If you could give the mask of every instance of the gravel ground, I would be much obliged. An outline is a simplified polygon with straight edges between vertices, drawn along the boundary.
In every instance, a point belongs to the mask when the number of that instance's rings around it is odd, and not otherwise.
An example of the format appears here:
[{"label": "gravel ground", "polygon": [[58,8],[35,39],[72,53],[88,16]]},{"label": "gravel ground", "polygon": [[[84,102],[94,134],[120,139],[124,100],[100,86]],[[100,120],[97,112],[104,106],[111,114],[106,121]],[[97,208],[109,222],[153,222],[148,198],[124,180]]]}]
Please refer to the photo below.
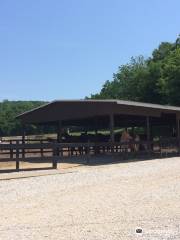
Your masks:
[{"label": "gravel ground", "polygon": [[[44,176],[42,171],[38,177],[37,171],[35,177],[20,178],[0,181],[0,239],[5,240],[38,239],[69,240],[94,240],[147,239],[180,239],[180,158],[163,159],[96,166],[82,166],[74,168],[70,170],[49,170],[49,175]],[[9,174],[10,177],[24,176],[22,172]],[[136,233],[136,228],[141,228],[143,233]]]}]

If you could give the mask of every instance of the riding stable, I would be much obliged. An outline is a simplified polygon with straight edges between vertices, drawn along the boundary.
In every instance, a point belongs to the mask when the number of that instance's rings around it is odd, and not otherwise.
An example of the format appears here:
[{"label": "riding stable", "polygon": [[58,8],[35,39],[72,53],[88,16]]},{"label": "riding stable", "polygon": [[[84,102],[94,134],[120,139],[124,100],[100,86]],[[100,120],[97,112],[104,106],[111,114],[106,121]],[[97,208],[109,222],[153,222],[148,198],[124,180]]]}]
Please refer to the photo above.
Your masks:
[{"label": "riding stable", "polygon": [[[89,162],[91,156],[99,154],[113,154],[117,155],[122,159],[144,156],[149,157],[167,155],[175,155],[179,154],[180,146],[180,127],[179,123],[180,117],[180,107],[170,106],[120,100],[61,100],[55,101],[16,116],[22,123],[22,136],[21,140],[15,140],[11,139],[8,143],[1,144],[0,148],[6,156],[6,159],[16,160],[16,169],[18,170],[20,161],[36,159],[43,161],[51,159],[53,164],[53,168],[57,168],[57,162],[60,162],[63,157],[82,156]],[[26,130],[29,124],[32,124],[49,127],[53,126],[57,134],[57,139],[29,139],[26,135]],[[121,139],[122,133],[125,129],[130,133],[132,137],[130,141],[122,143]],[[70,135],[70,132],[73,128],[75,132],[81,132],[81,134]],[[138,142],[134,137],[137,133],[139,136]],[[133,147],[139,145],[138,151]]]}]

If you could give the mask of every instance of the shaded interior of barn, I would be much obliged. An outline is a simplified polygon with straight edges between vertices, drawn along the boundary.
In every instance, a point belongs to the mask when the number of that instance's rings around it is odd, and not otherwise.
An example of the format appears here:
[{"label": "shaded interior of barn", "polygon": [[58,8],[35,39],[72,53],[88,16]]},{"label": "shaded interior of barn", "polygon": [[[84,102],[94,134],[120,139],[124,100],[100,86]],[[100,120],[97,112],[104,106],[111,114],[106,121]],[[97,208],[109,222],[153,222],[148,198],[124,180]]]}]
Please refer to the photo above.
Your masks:
[{"label": "shaded interior of barn", "polygon": [[60,142],[116,142],[120,141],[121,133],[126,127],[133,138],[134,134],[139,134],[141,140],[153,140],[159,138],[168,138],[179,137],[179,122],[180,108],[167,106],[167,108],[161,105],[147,104],[125,101],[95,101],[81,100],[79,101],[56,101],[34,110],[23,114],[18,117],[22,122],[24,129],[24,136],[28,125],[29,124],[34,124],[48,128],[52,127],[57,134],[57,141]]}]

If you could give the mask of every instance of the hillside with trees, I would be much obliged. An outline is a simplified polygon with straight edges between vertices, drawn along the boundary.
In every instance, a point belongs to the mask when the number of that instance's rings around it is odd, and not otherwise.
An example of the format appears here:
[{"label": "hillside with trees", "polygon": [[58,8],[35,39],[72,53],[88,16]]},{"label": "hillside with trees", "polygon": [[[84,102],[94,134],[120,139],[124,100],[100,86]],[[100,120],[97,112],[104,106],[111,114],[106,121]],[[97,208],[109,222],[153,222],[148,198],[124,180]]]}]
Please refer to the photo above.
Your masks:
[{"label": "hillside with trees", "polygon": [[[21,131],[22,128],[20,122],[16,119],[15,118],[17,115],[23,112],[30,110],[34,108],[42,105],[46,103],[47,102],[37,101],[11,101],[5,100],[2,102],[0,102],[0,136],[18,135],[22,133]],[[36,130],[37,130],[35,126],[31,125],[33,126],[29,126],[28,131],[29,134],[37,133]]]},{"label": "hillside with trees", "polygon": [[132,57],[129,63],[120,66],[117,72],[113,76],[113,81],[106,81],[101,90],[100,93],[91,95],[91,98],[96,99],[120,99],[137,101],[144,102],[164,104],[180,106],[180,36],[174,43],[162,42],[157,49],[152,52],[152,56],[146,60],[143,56]]}]

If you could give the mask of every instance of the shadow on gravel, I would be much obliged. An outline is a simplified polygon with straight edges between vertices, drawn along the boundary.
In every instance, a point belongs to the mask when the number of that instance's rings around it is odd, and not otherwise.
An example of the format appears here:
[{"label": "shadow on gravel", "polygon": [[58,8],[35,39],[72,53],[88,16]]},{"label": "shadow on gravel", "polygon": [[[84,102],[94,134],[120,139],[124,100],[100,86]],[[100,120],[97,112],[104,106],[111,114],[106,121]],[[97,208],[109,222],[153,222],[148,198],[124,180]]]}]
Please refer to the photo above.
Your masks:
[{"label": "shadow on gravel", "polygon": [[99,154],[91,156],[77,156],[66,158],[61,158],[63,159],[59,160],[59,163],[72,163],[70,164],[77,163],[82,165],[91,166],[104,165],[121,163],[136,162],[143,161],[154,160],[162,158],[165,158],[176,157],[180,155],[174,153],[172,153],[161,156],[159,155],[161,154],[152,154],[154,155],[144,154],[139,155],[133,154],[128,154],[128,156],[124,154],[125,155],[111,154],[103,154],[105,155]]},{"label": "shadow on gravel", "polygon": [[[102,155],[103,154],[99,154],[91,156],[84,155],[80,156],[64,157],[60,157],[60,158],[58,162],[58,169],[60,170],[64,168],[61,168],[61,163],[65,163],[72,164],[65,169],[74,168],[76,168],[80,166],[90,166],[107,165],[120,163],[137,162],[142,161],[155,160],[159,158],[163,158],[176,157],[179,155],[175,154],[170,154],[163,156],[159,157],[161,156],[158,154],[151,155],[151,156],[146,154],[146,155],[137,156],[132,154],[133,155],[121,155],[121,156],[117,154],[108,154]],[[39,167],[33,168],[28,168],[28,167],[17,170],[15,169],[0,169],[0,174],[3,173],[7,173],[30,172],[42,171],[51,170],[56,170],[52,167],[50,167],[46,166],[48,167],[43,167],[37,168]],[[60,173],[50,173],[49,175],[60,174],[62,174],[62,172],[58,172]],[[43,174],[48,176],[48,171],[47,173]],[[31,163],[31,160],[27,162]],[[38,164],[39,162],[40,161],[36,162]],[[23,161],[21,162],[25,162],[27,161]],[[76,164],[76,166],[74,165],[73,164]],[[34,160],[33,163],[35,163]],[[40,174],[36,175],[39,176],[39,175]],[[45,162],[40,162],[43,163]]]},{"label": "shadow on gravel", "polygon": [[50,167],[47,167],[43,168],[26,168],[17,170],[15,169],[6,169],[0,170],[0,174],[3,173],[8,173],[21,172],[24,171],[22,172],[27,171],[33,171],[38,170],[36,171],[41,170],[50,170],[51,169],[52,170],[54,168]]},{"label": "shadow on gravel", "polygon": [[[15,175],[9,175],[2,178],[0,178],[0,181],[4,181],[18,179],[30,178],[41,177],[45,176],[58,175],[74,173],[75,171],[71,172],[45,172],[47,173],[43,172],[44,173],[39,172],[35,172],[35,174],[33,175],[30,174],[26,175],[19,175],[13,176]],[[6,173],[8,173],[7,171]]]}]

